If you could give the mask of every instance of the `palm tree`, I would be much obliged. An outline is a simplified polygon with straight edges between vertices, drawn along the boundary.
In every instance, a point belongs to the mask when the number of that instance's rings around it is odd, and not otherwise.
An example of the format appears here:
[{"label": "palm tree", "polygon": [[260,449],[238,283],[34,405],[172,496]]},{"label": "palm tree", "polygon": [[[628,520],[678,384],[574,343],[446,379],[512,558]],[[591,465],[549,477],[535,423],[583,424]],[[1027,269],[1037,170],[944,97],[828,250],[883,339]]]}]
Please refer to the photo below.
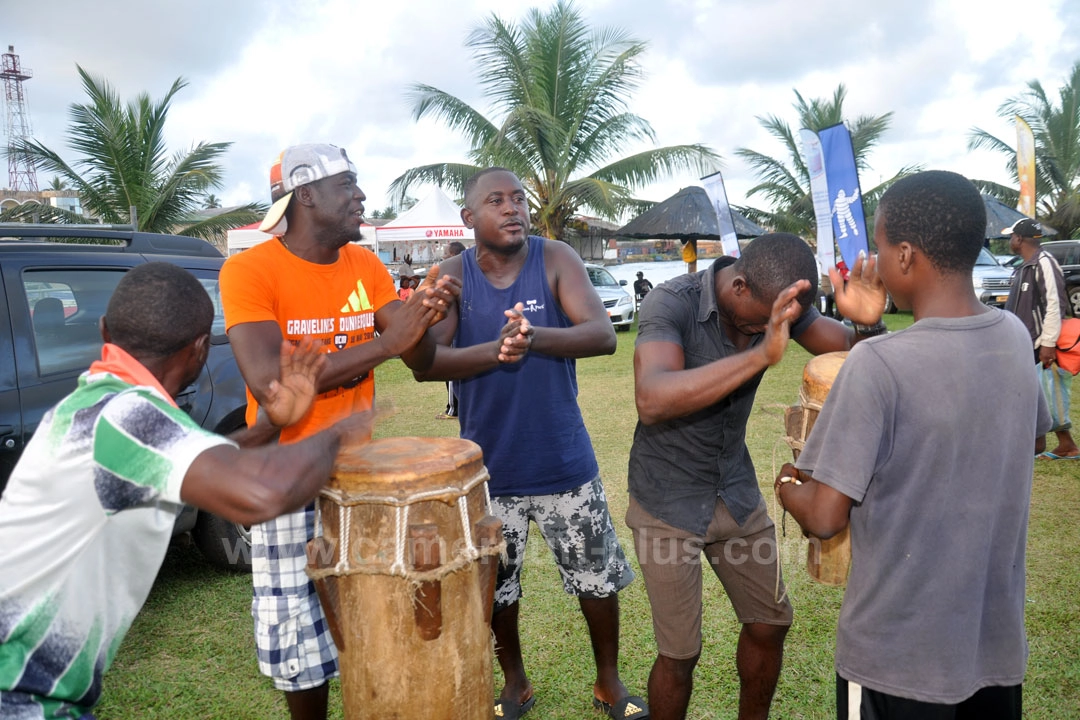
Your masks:
[{"label": "palm tree", "polygon": [[221,203],[219,198],[213,193],[206,194],[204,201],[204,205],[206,209],[216,209],[221,208]]},{"label": "palm tree", "polygon": [[[1019,116],[1030,125],[1035,141],[1036,189],[1036,214],[1048,225],[1057,230],[1060,238],[1072,238],[1080,228],[1080,61],[1073,66],[1066,84],[1059,88],[1057,105],[1037,80],[1029,81],[1025,92],[1004,102],[998,109],[998,116],[1008,119]],[[1017,178],[1016,151],[1012,145],[976,127],[969,134],[969,149],[991,149],[1006,154],[1009,171]],[[976,181],[982,190],[1013,206],[1018,202],[1018,189],[987,181]]]},{"label": "palm tree", "polygon": [[638,205],[631,192],[678,170],[691,169],[703,174],[715,169],[720,159],[710,148],[697,144],[656,148],[616,160],[618,153],[637,141],[655,141],[653,129],[644,119],[626,111],[628,99],[644,75],[637,60],[647,46],[616,29],[591,30],[570,3],[561,0],[547,13],[534,9],[520,25],[508,24],[493,15],[471,33],[466,43],[477,62],[480,85],[491,104],[495,119],[491,119],[458,98],[429,85],[415,84],[411,89],[414,119],[433,116],[464,135],[471,147],[467,162],[433,164],[410,169],[392,182],[390,191],[399,198],[417,183],[431,182],[462,196],[466,179],[486,166],[506,166],[520,177],[529,197],[533,229],[548,237],[562,240],[567,223],[579,208],[589,208],[602,217],[616,219],[626,208]]},{"label": "palm tree", "polygon": [[[207,218],[197,216],[210,189],[222,186],[222,171],[217,162],[231,143],[200,143],[187,151],[168,156],[164,141],[164,126],[171,100],[187,83],[179,77],[161,100],[154,102],[145,92],[125,106],[107,82],[77,67],[90,102],[70,106],[71,123],[68,134],[70,147],[82,156],[70,164],[57,153],[34,140],[16,140],[11,151],[27,155],[37,167],[57,174],[70,188],[78,192],[85,213],[107,224],[137,224],[138,230],[182,234],[211,239],[232,228],[258,221],[265,208],[253,203]],[[4,219],[27,219],[35,215],[43,222],[85,222],[85,218],[61,209],[33,203],[26,203],[4,213]]]},{"label": "palm tree", "polygon": [[54,175],[52,179],[47,187],[48,190],[55,191],[62,191],[67,189],[67,183],[63,179],[58,176]]},{"label": "palm tree", "polygon": [[[771,114],[757,119],[764,129],[783,144],[788,157],[778,159],[748,148],[739,148],[735,154],[747,161],[759,179],[759,183],[748,191],[748,196],[763,195],[770,204],[773,210],[762,210],[751,207],[739,207],[740,211],[753,221],[777,231],[790,232],[805,237],[816,236],[815,216],[810,190],[810,178],[801,151],[801,144],[796,134],[785,120]],[[817,131],[844,122],[843,106],[847,89],[840,83],[831,98],[807,100],[795,89],[796,101],[793,106],[798,114],[799,127]],[[861,172],[869,168],[868,155],[889,126],[892,115],[890,111],[882,115],[863,115],[848,123],[857,168]],[[919,170],[918,166],[907,166],[887,181],[868,191],[862,193],[864,209],[868,217],[873,214],[880,196],[891,183],[907,174]]]}]

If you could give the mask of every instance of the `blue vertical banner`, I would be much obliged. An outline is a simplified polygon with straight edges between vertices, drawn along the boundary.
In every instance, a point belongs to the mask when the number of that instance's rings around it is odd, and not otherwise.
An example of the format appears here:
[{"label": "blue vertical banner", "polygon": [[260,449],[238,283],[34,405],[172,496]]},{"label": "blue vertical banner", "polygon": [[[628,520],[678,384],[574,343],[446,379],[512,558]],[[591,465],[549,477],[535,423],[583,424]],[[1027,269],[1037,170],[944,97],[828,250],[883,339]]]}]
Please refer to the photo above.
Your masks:
[{"label": "blue vertical banner", "polygon": [[852,268],[860,251],[868,252],[867,232],[857,168],[850,134],[846,126],[842,123],[824,129],[818,132],[821,145],[828,190],[834,236],[842,257],[848,267]]},{"label": "blue vertical banner", "polygon": [[719,171],[701,179],[705,190],[716,213],[722,249],[725,255],[739,258],[740,252],[736,232],[722,177]]}]

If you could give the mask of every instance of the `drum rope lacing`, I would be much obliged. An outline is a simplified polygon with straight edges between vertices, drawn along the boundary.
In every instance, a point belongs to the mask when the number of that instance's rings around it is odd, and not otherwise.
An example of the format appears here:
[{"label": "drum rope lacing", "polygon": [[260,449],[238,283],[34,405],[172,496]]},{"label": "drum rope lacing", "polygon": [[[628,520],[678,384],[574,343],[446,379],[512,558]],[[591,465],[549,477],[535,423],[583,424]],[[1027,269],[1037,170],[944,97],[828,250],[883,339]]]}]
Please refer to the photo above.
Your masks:
[{"label": "drum rope lacing", "polygon": [[[788,435],[781,438],[782,441],[786,442],[791,449],[801,451],[805,445],[805,439],[809,434],[809,413],[803,412],[801,416],[801,440]],[[804,410],[808,409],[816,411],[820,413],[823,407],[823,401],[817,401],[808,397],[805,388],[800,388],[799,397],[800,405]],[[775,464],[775,446],[774,448],[774,466]]]},{"label": "drum rope lacing", "polygon": [[[345,576],[357,574],[388,575],[402,577],[415,584],[437,581],[468,566],[479,557],[498,555],[505,560],[506,542],[502,539],[494,545],[479,548],[475,547],[468,510],[468,494],[477,483],[484,482],[484,501],[485,513],[489,512],[491,502],[486,473],[479,473],[462,488],[450,487],[416,493],[405,498],[391,497],[364,497],[365,503],[395,505],[394,559],[388,569],[382,565],[351,565],[349,551],[339,552],[339,561],[331,567],[320,568],[306,567],[307,574],[314,581],[330,576]],[[465,547],[452,561],[431,570],[419,571],[409,569],[406,563],[406,548],[408,528],[409,506],[420,501],[443,497],[449,494],[456,494]],[[338,524],[340,535],[348,543],[351,536],[351,515],[348,508],[361,502],[338,503]],[[315,525],[315,537],[323,537],[323,526],[320,504],[316,502]],[[341,493],[326,488],[323,494],[334,499],[340,499]]]},{"label": "drum rope lacing", "polygon": [[[782,554],[780,550],[780,539],[777,537],[777,565],[774,592],[774,601],[778,604],[788,596],[786,585],[782,594],[780,588],[782,573]],[[774,491],[773,498],[773,518],[780,512],[781,514],[781,527],[782,537],[786,539],[786,510]],[[793,438],[788,437],[782,437],[774,443],[772,451],[772,477],[774,478],[778,475],[777,462],[777,450],[781,442],[785,442],[792,447]],[[803,422],[805,426],[806,421],[804,412]],[[800,398],[805,399],[802,394],[800,391]]]}]

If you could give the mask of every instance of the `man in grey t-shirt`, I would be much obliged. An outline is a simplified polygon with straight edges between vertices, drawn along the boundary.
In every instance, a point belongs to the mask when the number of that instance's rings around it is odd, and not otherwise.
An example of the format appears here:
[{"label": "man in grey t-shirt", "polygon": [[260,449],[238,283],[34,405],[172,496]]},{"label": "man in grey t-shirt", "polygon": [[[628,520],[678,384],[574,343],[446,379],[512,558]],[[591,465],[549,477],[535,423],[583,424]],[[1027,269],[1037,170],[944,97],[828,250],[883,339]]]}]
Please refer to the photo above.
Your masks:
[{"label": "man in grey t-shirt", "polygon": [[852,569],[838,622],[836,655],[838,718],[891,719],[961,717],[1019,720],[1027,649],[1024,629],[1025,545],[1035,450],[1040,450],[1051,419],[1032,364],[1028,333],[1014,315],[981,305],[971,286],[971,272],[983,241],[986,212],[977,188],[958,174],[938,171],[909,176],[893,185],[879,203],[875,228],[879,275],[899,307],[913,309],[915,322],[909,329],[860,344],[847,356],[796,465],[785,464],[775,484],[778,499],[806,531],[824,539],[851,525]]}]

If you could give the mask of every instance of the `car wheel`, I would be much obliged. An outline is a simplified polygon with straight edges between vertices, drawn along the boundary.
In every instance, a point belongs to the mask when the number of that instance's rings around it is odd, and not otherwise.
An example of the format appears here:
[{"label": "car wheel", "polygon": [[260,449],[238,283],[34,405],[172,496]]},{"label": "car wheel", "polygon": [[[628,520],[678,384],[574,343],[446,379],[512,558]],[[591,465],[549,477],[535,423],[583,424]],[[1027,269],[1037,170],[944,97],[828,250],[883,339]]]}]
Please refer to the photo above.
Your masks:
[{"label": "car wheel", "polygon": [[221,569],[236,572],[251,572],[251,538],[250,527],[229,521],[205,511],[200,511],[192,535],[196,545],[206,560]]},{"label": "car wheel", "polygon": [[1072,312],[1073,317],[1080,317],[1080,286],[1075,286],[1068,290],[1068,297]]},{"label": "car wheel", "polygon": [[892,299],[891,294],[887,294],[886,302],[884,310],[885,313],[892,314],[896,313],[898,309]]}]

